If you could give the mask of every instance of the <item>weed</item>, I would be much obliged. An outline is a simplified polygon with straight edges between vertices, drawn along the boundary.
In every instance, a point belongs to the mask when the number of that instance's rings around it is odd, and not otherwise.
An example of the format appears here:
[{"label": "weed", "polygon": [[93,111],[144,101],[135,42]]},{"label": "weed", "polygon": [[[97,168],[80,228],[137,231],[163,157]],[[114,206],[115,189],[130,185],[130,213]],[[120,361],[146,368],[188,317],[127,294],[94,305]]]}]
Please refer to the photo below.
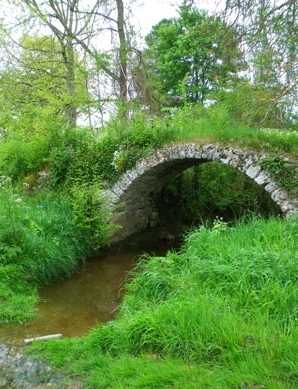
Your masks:
[{"label": "weed", "polygon": [[271,173],[279,185],[289,190],[290,190],[297,186],[297,180],[295,172],[295,168],[293,164],[277,155],[272,155],[274,156],[269,156],[265,158],[261,161],[262,166]]}]

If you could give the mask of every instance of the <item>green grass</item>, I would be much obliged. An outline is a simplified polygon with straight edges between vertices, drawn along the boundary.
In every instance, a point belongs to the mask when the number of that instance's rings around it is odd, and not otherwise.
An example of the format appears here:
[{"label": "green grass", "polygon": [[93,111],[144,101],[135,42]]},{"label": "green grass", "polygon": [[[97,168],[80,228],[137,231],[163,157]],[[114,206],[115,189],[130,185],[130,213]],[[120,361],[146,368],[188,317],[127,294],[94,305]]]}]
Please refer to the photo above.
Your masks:
[{"label": "green grass", "polygon": [[26,274],[19,266],[11,264],[7,265],[0,264],[0,301],[1,305],[0,312],[0,323],[7,322],[23,322],[29,319],[36,314],[35,306],[38,300],[36,288],[28,283]]},{"label": "green grass", "polygon": [[192,140],[200,142],[207,140],[217,142],[221,142],[225,145],[232,146],[250,147],[257,150],[265,150],[271,152],[288,153],[292,155],[296,154],[298,150],[298,132],[294,130],[270,129],[259,127],[251,127],[233,119],[229,114],[225,107],[217,104],[208,108],[204,108],[199,105],[185,107],[178,110],[164,122],[165,126],[174,127],[175,141],[188,141]]},{"label": "green grass", "polygon": [[147,114],[138,112],[128,123],[118,123],[112,121],[97,134],[86,130],[82,130],[67,132],[61,135],[61,140],[58,146],[53,149],[48,160],[51,166],[53,183],[59,185],[63,184],[70,185],[79,177],[91,183],[95,176],[111,184],[116,182],[125,171],[134,167],[137,161],[146,156],[150,151],[160,148],[166,144],[172,145],[183,142],[195,142],[202,145],[208,142],[217,142],[224,147],[243,147],[266,151],[271,155],[279,154],[294,157],[298,151],[298,136],[296,131],[266,130],[247,126],[232,119],[225,108],[219,105],[204,108],[200,105],[193,105],[175,110],[170,114],[160,117],[149,118]]},{"label": "green grass", "polygon": [[143,257],[131,274],[125,297],[115,321],[93,329],[88,336],[34,344],[31,351],[51,362],[55,367],[84,381],[87,388],[217,388],[238,388],[295,389],[298,385],[298,275],[298,246],[297,242],[298,220],[271,219],[267,221],[255,219],[248,223],[241,223],[229,229],[226,224],[218,220],[211,228],[203,227],[188,234],[181,252],[169,252],[166,257]]},{"label": "green grass", "polygon": [[85,232],[75,225],[75,216],[70,203],[52,194],[46,194],[33,197],[19,193],[11,187],[10,179],[2,176],[0,191],[0,316],[0,322],[25,321],[36,313],[34,307],[37,300],[36,288],[56,281],[64,277],[70,276],[78,264],[78,260],[84,260],[90,251],[90,247]]},{"label": "green grass", "polygon": [[[229,114],[225,107],[218,104],[205,108],[198,104],[184,107],[175,110],[164,117],[156,117],[151,120],[146,119],[146,116],[140,117],[139,120],[133,120],[126,125],[124,129],[119,127],[106,127],[106,136],[114,134],[113,139],[117,140],[119,144],[126,144],[131,147],[136,141],[137,145],[146,151],[154,147],[159,147],[165,143],[178,142],[197,141],[199,144],[207,141],[220,142],[224,145],[233,146],[250,147],[257,150],[264,150],[272,153],[276,152],[285,153],[292,155],[296,154],[298,150],[298,132],[293,129],[268,129],[260,127],[251,127],[233,119]],[[104,137],[105,131],[101,132],[101,139]]]}]

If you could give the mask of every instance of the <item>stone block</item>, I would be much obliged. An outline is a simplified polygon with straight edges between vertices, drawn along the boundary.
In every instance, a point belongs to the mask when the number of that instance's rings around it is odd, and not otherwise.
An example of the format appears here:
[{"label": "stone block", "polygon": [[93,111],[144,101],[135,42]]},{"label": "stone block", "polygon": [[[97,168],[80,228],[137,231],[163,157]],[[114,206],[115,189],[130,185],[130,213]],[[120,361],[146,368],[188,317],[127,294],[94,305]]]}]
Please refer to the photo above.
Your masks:
[{"label": "stone block", "polygon": [[201,159],[202,157],[202,150],[200,146],[198,145],[195,146],[194,158],[197,159]]},{"label": "stone block", "polygon": [[180,145],[175,146],[177,147],[177,154],[179,159],[183,159],[186,158],[186,149],[184,144]]},{"label": "stone block", "polygon": [[284,201],[280,206],[282,212],[285,213],[286,213],[295,209],[295,208],[294,204],[290,201]]},{"label": "stone block", "polygon": [[143,160],[139,161],[136,165],[136,168],[135,168],[138,174],[138,175],[142,175],[147,169],[148,167],[147,163]]},{"label": "stone block", "polygon": [[121,196],[123,194],[123,190],[119,187],[117,183],[116,184],[115,183],[111,189],[111,191],[114,195],[118,196]]},{"label": "stone block", "polygon": [[270,182],[270,178],[268,173],[266,171],[262,170],[258,176],[254,178],[254,180],[257,184],[262,185],[264,185]]},{"label": "stone block", "polygon": [[231,159],[231,153],[224,149],[217,149],[215,153],[214,152],[213,160],[217,162],[220,162],[224,164],[229,164],[229,162]]},{"label": "stone block", "polygon": [[189,158],[194,158],[195,152],[195,144],[193,143],[189,143],[191,144],[187,144],[186,147],[186,157]]},{"label": "stone block", "polygon": [[150,214],[151,214],[151,210],[152,210],[151,206],[146,206],[148,207],[141,208],[136,210],[135,215],[138,218],[147,217],[147,219]]},{"label": "stone block", "polygon": [[132,181],[131,180],[128,174],[123,174],[120,178],[117,183],[120,188],[124,191],[126,191],[130,185]]},{"label": "stone block", "polygon": [[139,173],[135,170],[137,169],[131,169],[133,170],[128,170],[126,173],[129,177],[131,181],[133,181],[137,178],[138,174]]},{"label": "stone block", "polygon": [[160,151],[162,154],[165,161],[169,161],[173,159],[172,156],[173,150],[173,146],[167,145],[165,145]]},{"label": "stone block", "polygon": [[271,197],[276,203],[280,205],[283,201],[287,200],[287,195],[286,191],[280,188],[276,190],[271,194]]},{"label": "stone block", "polygon": [[213,160],[213,154],[215,149],[216,151],[216,146],[211,144],[207,144],[209,145],[204,145],[202,148],[202,158],[205,159],[209,160]]},{"label": "stone block", "polygon": [[228,165],[229,165],[235,168],[238,168],[239,162],[240,164],[240,160],[239,156],[233,153],[231,154],[231,158]]},{"label": "stone block", "polygon": [[155,154],[155,165],[160,164],[166,161],[167,159],[167,155],[164,151],[164,149],[160,149],[162,150],[157,150],[157,152]]},{"label": "stone block", "polygon": [[148,217],[143,217],[138,219],[137,218],[135,226],[134,231],[132,231],[132,233],[142,231],[147,228],[148,224]]},{"label": "stone block", "polygon": [[278,185],[273,181],[270,182],[264,187],[265,191],[269,192],[270,193],[271,193],[277,189],[278,187]]},{"label": "stone block", "polygon": [[245,172],[247,176],[253,179],[261,172],[262,168],[260,166],[256,165],[252,166],[249,167]]},{"label": "stone block", "polygon": [[256,159],[253,156],[249,155],[244,159],[243,164],[244,171],[249,169],[252,165],[256,163]]}]

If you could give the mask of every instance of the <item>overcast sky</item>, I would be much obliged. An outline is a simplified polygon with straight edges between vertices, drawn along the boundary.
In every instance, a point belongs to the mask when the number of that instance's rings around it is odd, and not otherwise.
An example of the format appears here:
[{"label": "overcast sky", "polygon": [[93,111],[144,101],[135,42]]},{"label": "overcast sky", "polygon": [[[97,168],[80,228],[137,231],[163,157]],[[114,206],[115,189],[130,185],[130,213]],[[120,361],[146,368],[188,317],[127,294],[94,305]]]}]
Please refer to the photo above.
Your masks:
[{"label": "overcast sky", "polygon": [[[160,21],[165,18],[169,18],[177,16],[178,4],[182,4],[182,0],[140,0],[132,5],[133,12],[136,18],[132,21],[137,30],[139,25],[142,36],[147,35],[150,31],[152,26],[157,24]],[[218,5],[219,0],[198,0],[194,2],[198,9],[205,9],[209,11],[214,10]]]},{"label": "overcast sky", "polygon": [[[145,0],[139,3],[138,1],[139,5],[133,5],[133,12],[135,16],[135,21],[139,24],[141,33],[143,36],[147,35],[150,31],[152,26],[157,24],[161,19],[177,16],[177,12],[176,11],[177,7],[172,5],[170,0]],[[135,26],[136,28],[139,26]]]}]

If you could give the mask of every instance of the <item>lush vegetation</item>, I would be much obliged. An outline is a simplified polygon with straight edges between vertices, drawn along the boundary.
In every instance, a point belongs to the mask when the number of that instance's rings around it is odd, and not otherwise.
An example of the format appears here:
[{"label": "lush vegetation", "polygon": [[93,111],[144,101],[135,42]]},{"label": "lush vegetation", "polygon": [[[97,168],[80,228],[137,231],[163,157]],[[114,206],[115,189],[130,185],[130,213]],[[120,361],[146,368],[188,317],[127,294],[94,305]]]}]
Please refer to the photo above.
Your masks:
[{"label": "lush vegetation", "polygon": [[[106,186],[115,183],[122,174],[153,149],[169,144],[194,141],[201,145],[211,142],[226,146],[250,148],[264,153],[263,166],[277,182],[294,196],[298,196],[297,179],[298,134],[297,129],[297,2],[230,0],[212,13],[200,10],[189,0],[182,0],[175,17],[164,19],[154,26],[141,45],[126,13],[128,2],[121,0],[97,1],[59,1],[4,1],[3,16],[0,23],[0,322],[25,321],[36,313],[37,288],[72,274],[80,261],[85,261],[92,250],[102,248],[114,227],[109,221],[111,210],[102,194]],[[210,219],[196,230],[190,231],[180,252],[169,252],[165,258],[144,257],[130,276],[126,295],[116,320],[92,330],[90,336],[33,346],[34,350],[64,371],[81,379],[91,388],[197,388],[296,389],[298,380],[297,341],[297,219],[291,221],[269,217],[280,212],[259,186],[234,169],[214,163],[207,163],[183,173],[170,182],[164,192],[165,216],[194,221]]]},{"label": "lush vegetation", "polygon": [[233,168],[219,163],[211,162],[188,169],[170,181],[163,191],[164,215],[167,220],[178,220],[191,221],[195,226],[202,221],[217,217],[222,217],[226,220],[236,220],[253,215],[260,215],[266,218],[271,215],[280,215],[280,209],[273,201],[268,193],[260,186],[250,179],[244,174]]},{"label": "lush vegetation", "polygon": [[298,362],[297,343],[298,339],[297,260],[297,246],[298,220],[286,221],[282,219],[255,219],[248,223],[239,222],[234,228],[216,219],[211,227],[203,226],[187,234],[184,245],[180,252],[168,252],[166,257],[143,257],[131,274],[126,289],[126,294],[115,321],[93,329],[88,336],[78,339],[74,338],[35,344],[32,351],[45,358],[63,371],[81,379],[91,388],[268,388],[297,388]]},{"label": "lush vegetation", "polygon": [[75,215],[70,202],[62,199],[52,193],[42,193],[34,197],[19,193],[12,187],[10,178],[2,176],[0,182],[0,207],[1,211],[0,224],[0,299],[1,306],[0,315],[0,322],[24,321],[36,314],[34,306],[38,298],[36,292],[36,287],[56,281],[71,274],[77,266],[79,260],[85,260],[91,248],[88,243],[86,234],[75,222]]},{"label": "lush vegetation", "polygon": [[[282,151],[291,157],[297,152],[298,137],[294,131],[288,132],[257,130],[233,122],[227,111],[219,104],[208,108],[201,106],[184,106],[165,118],[149,119],[146,114],[138,113],[124,130],[120,128],[117,118],[113,119],[100,134],[93,132],[88,129],[66,130],[60,134],[54,131],[46,135],[28,134],[24,137],[11,135],[0,140],[0,164],[2,177],[0,191],[1,223],[0,228],[1,250],[1,300],[7,307],[1,314],[1,321],[22,321],[31,316],[36,299],[35,288],[71,274],[79,259],[85,260],[89,252],[102,246],[114,227],[107,222],[111,211],[106,205],[100,194],[106,183],[114,183],[124,171],[132,167],[138,159],[166,143],[207,140],[227,144],[236,143],[271,152],[264,162],[265,167],[282,180],[280,184],[291,190],[297,190],[293,165],[276,156],[276,150]],[[203,220],[219,214],[227,219],[240,218],[245,214],[277,215],[279,211],[262,189],[234,169],[216,164],[206,164],[183,174],[172,181],[166,189],[166,207],[170,216],[175,203],[175,216],[187,220]],[[26,296],[28,307],[20,299],[20,295]],[[206,211],[212,208],[212,215]],[[22,270],[17,272],[15,266]],[[38,169],[43,169],[41,175]]]}]

